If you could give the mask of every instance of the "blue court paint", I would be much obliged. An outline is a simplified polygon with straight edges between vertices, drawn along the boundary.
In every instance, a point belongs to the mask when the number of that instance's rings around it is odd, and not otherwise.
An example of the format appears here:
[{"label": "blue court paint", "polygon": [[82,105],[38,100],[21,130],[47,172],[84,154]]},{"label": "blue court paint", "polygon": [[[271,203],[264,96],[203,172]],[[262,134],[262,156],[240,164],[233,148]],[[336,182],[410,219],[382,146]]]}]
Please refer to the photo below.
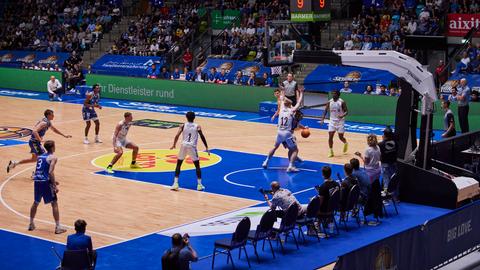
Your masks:
[{"label": "blue court paint", "polygon": [[[15,233],[14,233],[0,229],[0,251],[0,269],[30,270],[33,269],[54,269],[59,265],[59,261],[50,248],[54,247],[61,256],[62,256],[65,246],[53,242]],[[26,222],[24,226],[28,226]],[[53,233],[53,226],[52,229],[52,235]]]},{"label": "blue court paint", "polygon": [[[286,173],[286,169],[289,161],[285,158],[273,157],[267,170],[260,167],[266,156],[261,155],[217,149],[213,149],[212,152],[222,157],[221,161],[215,165],[202,169],[202,180],[207,192],[256,200],[263,200],[263,196],[258,191],[259,188],[269,188],[270,182],[275,180],[280,182],[281,186],[295,192],[301,192],[314,186],[323,183],[321,172],[322,165],[331,165],[334,175],[338,172],[343,175],[343,170],[341,166],[309,161],[297,164],[297,166],[301,171],[297,173]],[[167,185],[173,184],[174,172],[161,172],[157,173],[145,172],[124,172],[118,171],[112,176],[146,182]],[[181,171],[179,182],[180,187],[195,190],[197,184],[195,170]],[[109,175],[105,171],[101,171],[96,174]]]},{"label": "blue court paint", "polygon": [[28,143],[23,141],[17,140],[6,139],[4,140],[0,140],[0,147],[5,147],[19,145],[23,144],[27,144]]}]

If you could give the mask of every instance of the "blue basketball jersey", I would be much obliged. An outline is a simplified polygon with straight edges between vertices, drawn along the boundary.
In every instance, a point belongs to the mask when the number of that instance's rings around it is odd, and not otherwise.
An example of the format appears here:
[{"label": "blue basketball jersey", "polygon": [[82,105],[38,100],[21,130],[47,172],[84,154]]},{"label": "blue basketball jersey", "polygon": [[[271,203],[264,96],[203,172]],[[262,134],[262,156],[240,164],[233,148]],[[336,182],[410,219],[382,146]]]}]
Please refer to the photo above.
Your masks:
[{"label": "blue basketball jersey", "polygon": [[[94,105],[98,104],[99,102],[100,97],[99,94],[95,94],[94,92],[91,92],[91,96],[92,96],[90,100],[89,99],[88,104],[93,106]],[[94,107],[85,107],[84,105],[84,108],[88,108],[90,110],[94,110]]]},{"label": "blue basketball jersey", "polygon": [[[44,138],[43,137],[51,125],[51,123],[45,116],[44,118],[37,122],[36,127],[39,123],[44,122],[48,123],[47,124],[46,126],[39,131],[38,132],[40,138]],[[31,140],[36,141],[38,140],[36,138],[33,133],[31,136]]]},{"label": "blue basketball jersey", "polygon": [[37,158],[36,171],[35,169],[34,177],[34,181],[49,181],[49,175],[50,163],[47,162],[47,159],[50,154],[46,153],[47,154],[43,154]]}]

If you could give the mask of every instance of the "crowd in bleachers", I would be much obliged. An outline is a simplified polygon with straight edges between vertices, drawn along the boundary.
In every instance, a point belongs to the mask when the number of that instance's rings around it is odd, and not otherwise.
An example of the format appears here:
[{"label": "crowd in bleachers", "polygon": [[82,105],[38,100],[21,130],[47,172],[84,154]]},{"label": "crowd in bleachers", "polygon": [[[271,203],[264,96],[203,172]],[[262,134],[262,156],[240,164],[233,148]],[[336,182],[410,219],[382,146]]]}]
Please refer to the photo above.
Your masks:
[{"label": "crowd in bleachers", "polygon": [[175,5],[171,7],[159,7],[152,5],[149,14],[138,15],[136,19],[129,22],[128,30],[119,37],[112,46],[108,52],[112,54],[134,55],[145,56],[163,56],[172,48],[179,50],[188,46],[192,41],[192,34],[197,28],[200,20],[198,13],[200,5],[199,1],[190,1],[187,3],[183,3]]},{"label": "crowd in bleachers", "polygon": [[[260,0],[253,2],[245,1],[224,1],[219,8],[224,9],[231,9],[240,10],[241,16],[239,20],[239,25],[233,25],[232,29],[227,29],[217,41],[212,46],[212,55],[220,55],[224,58],[239,60],[256,61],[261,60],[262,54],[261,49],[264,44],[265,28],[265,21],[272,20],[289,20],[289,1],[279,0],[270,1]],[[275,42],[288,39],[288,29],[283,27],[270,28],[271,42]]]},{"label": "crowd in bleachers", "polygon": [[350,27],[342,35],[338,35],[333,45],[333,49],[358,50],[394,50],[409,55],[413,55],[412,51],[405,48],[405,36],[410,34],[421,35],[437,35],[442,34],[440,18],[446,14],[445,1],[441,0],[435,1],[427,1],[426,5],[415,3],[418,1],[402,1],[396,0],[380,4],[376,3],[368,7],[364,5],[360,13],[352,22]]},{"label": "crowd in bleachers", "polygon": [[0,23],[0,49],[9,50],[30,50],[52,52],[66,52],[87,50],[96,42],[102,38],[103,33],[110,30],[114,23],[120,20],[121,13],[116,1],[99,0],[81,1],[77,0],[71,1],[49,0],[40,1],[20,0],[10,2],[6,7],[3,15],[3,19]]},{"label": "crowd in bleachers", "polygon": [[[449,3],[449,13],[472,14],[479,13],[480,11],[480,1],[476,0],[451,0],[453,1],[448,1]],[[431,0],[427,1],[427,5],[432,5],[430,4],[434,1]],[[436,2],[439,0],[435,1]]]},{"label": "crowd in bleachers", "polygon": [[477,43],[475,46],[470,43],[469,43],[466,48],[461,54],[461,56],[456,66],[456,70],[452,73],[459,73],[480,74],[480,43]]}]

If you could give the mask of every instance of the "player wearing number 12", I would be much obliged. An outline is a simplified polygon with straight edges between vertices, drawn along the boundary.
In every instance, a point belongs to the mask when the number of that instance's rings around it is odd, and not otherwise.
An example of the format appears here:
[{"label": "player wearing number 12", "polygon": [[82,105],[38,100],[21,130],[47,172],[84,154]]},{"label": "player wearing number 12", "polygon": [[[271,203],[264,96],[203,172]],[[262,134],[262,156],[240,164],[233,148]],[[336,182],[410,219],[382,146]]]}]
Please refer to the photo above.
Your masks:
[{"label": "player wearing number 12", "polygon": [[276,141],[273,148],[269,153],[265,161],[263,162],[262,167],[266,169],[269,161],[274,154],[278,148],[282,143],[288,150],[289,164],[286,172],[298,172],[298,169],[294,166],[294,162],[297,158],[298,153],[298,149],[295,138],[293,134],[293,124],[295,113],[298,109],[301,103],[301,98],[293,108],[292,105],[292,101],[284,96],[284,92],[282,91],[279,98],[281,106],[279,112],[278,125],[278,129]]},{"label": "player wearing number 12", "polygon": [[208,155],[210,154],[206,139],[204,135],[200,126],[194,122],[195,117],[195,113],[190,111],[186,113],[187,123],[180,126],[176,135],[175,136],[173,144],[170,150],[175,148],[180,135],[183,134],[182,144],[178,155],[176,168],[175,173],[174,182],[171,189],[177,191],[179,188],[178,180],[179,178],[181,166],[184,160],[187,155],[191,158],[194,163],[196,169],[197,181],[197,190],[200,191],[204,190],[205,188],[202,184],[200,164],[197,149],[197,142],[199,135],[206,148]]}]

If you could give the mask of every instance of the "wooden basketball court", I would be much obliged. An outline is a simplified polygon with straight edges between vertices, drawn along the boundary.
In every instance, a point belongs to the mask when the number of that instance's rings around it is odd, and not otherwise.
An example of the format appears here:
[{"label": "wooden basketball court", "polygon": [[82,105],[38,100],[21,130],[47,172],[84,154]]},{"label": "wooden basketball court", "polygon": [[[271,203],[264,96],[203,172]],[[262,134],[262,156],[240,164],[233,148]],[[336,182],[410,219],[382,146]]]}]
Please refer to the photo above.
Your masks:
[{"label": "wooden basketball court", "polygon": [[[56,178],[60,182],[59,203],[62,224],[68,228],[68,232],[61,235],[54,235],[54,224],[50,205],[39,205],[36,221],[36,230],[32,232],[27,231],[29,211],[33,200],[33,183],[30,178],[34,164],[20,165],[7,175],[5,168],[9,160],[19,160],[30,156],[28,144],[0,148],[1,205],[0,210],[0,225],[3,229],[65,244],[67,235],[74,232],[72,225],[78,217],[88,221],[87,233],[91,234],[96,248],[124,241],[160,231],[160,230],[258,204],[260,201],[216,194],[205,192],[183,189],[178,192],[170,191],[168,186],[136,181],[119,181],[115,178],[94,174],[100,170],[90,162],[95,158],[112,152],[111,138],[115,124],[123,118],[124,109],[109,108],[97,109],[101,123],[100,137],[104,143],[83,145],[84,123],[81,116],[81,105],[6,97],[0,97],[0,113],[3,117],[1,126],[32,128],[35,123],[42,118],[45,109],[53,109],[55,113],[54,126],[64,133],[72,135],[72,139],[65,139],[49,130],[44,139],[53,139],[56,143],[56,154],[59,158],[56,170]],[[210,149],[222,149],[266,155],[272,146],[276,135],[276,126],[251,122],[197,117],[196,121],[203,127]],[[349,144],[349,155],[340,155],[343,145],[335,138],[334,150],[337,156],[333,158],[328,158],[327,130],[311,129],[312,135],[307,139],[297,136],[301,157],[306,160],[337,164],[343,164],[353,157],[355,151],[363,151],[366,146],[366,134],[346,133]],[[127,137],[142,149],[170,149],[176,129],[157,129],[146,127],[132,126]],[[179,115],[141,111],[132,111],[134,119],[155,119],[178,122],[184,122],[186,117]],[[286,157],[286,150],[280,147],[275,156]],[[93,124],[89,136],[91,142],[94,134]],[[203,146],[199,141],[199,150],[204,150]],[[170,177],[173,181],[173,170]],[[180,181],[196,181],[186,179]]]}]

